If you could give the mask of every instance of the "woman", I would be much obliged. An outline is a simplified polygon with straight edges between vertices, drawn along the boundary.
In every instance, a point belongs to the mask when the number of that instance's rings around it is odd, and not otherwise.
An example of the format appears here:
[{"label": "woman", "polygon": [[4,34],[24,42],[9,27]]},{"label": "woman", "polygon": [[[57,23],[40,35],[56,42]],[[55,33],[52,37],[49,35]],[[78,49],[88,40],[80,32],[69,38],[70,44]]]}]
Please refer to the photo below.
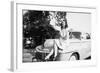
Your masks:
[{"label": "woman", "polygon": [[[51,49],[51,50],[49,54],[45,57],[45,59],[49,59],[51,55],[54,55],[54,58],[55,60],[59,52],[60,53],[66,53],[66,50],[69,44],[69,43],[68,39],[69,35],[68,29],[63,28],[60,32],[61,36],[59,39],[50,39],[47,41],[45,43],[46,46],[45,47],[47,46],[47,47],[53,45],[53,47],[49,49]],[[49,44],[52,43],[51,45]],[[48,46],[47,45],[48,42]]]},{"label": "woman", "polygon": [[[66,49],[69,44],[68,40],[69,36],[68,27],[66,17],[66,12],[56,12],[56,20],[55,18],[51,18],[54,20],[50,22],[52,22],[53,23],[51,23],[56,30],[59,30],[60,34],[60,38],[58,39],[52,39],[53,43],[53,47],[54,46],[51,51],[45,58],[45,59],[49,59],[49,58],[53,53],[54,55],[54,59],[57,57],[58,53],[59,50],[59,53],[65,53],[66,51]],[[53,22],[55,20],[55,23]],[[55,16],[54,14],[53,16]]]}]

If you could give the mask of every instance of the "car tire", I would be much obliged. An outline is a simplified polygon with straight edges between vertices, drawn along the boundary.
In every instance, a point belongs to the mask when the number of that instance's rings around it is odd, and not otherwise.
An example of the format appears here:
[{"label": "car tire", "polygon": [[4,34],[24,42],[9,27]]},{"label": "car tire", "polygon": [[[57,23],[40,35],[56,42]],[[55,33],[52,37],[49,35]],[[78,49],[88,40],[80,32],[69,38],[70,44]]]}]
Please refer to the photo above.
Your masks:
[{"label": "car tire", "polygon": [[79,60],[78,55],[76,54],[72,54],[69,59],[69,61],[72,61]]}]

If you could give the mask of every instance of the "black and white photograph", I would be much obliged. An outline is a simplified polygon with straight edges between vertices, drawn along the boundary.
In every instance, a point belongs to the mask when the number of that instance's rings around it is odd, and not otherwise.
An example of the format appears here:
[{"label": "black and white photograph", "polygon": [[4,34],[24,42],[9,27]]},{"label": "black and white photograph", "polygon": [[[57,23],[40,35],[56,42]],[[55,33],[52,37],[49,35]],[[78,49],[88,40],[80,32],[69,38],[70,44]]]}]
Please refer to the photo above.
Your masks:
[{"label": "black and white photograph", "polygon": [[71,61],[86,60],[90,60],[92,59],[91,52],[91,13],[87,12],[83,12],[65,11],[60,11],[38,10],[22,9],[22,62],[25,63],[43,62],[61,61]]},{"label": "black and white photograph", "polygon": [[28,2],[14,2],[13,4],[14,6],[12,14],[13,14],[12,19],[12,50],[11,52],[12,56],[11,60],[12,67],[11,65],[13,71],[17,70],[18,71],[23,70],[21,71],[33,70],[31,71],[38,69],[36,70],[43,69],[52,69],[72,67],[77,67],[92,66],[96,65],[97,60],[96,56],[97,52],[95,37],[96,37],[94,31],[95,31],[94,27],[96,26],[96,8],[94,7],[84,7],[80,6],[54,5],[36,4]]}]

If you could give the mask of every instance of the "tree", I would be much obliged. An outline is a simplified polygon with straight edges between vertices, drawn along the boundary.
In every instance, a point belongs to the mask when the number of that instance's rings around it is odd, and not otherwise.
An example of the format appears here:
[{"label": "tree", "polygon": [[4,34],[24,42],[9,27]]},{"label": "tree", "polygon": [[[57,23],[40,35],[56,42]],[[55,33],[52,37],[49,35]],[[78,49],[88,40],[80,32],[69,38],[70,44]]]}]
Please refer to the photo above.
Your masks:
[{"label": "tree", "polygon": [[[31,37],[35,42],[35,46],[32,46],[35,47],[38,45],[40,45],[44,43],[45,39],[50,39],[59,38],[60,34],[59,36],[59,31],[55,30],[50,24],[49,13],[49,11],[40,11],[28,10],[23,16],[23,38],[29,38]],[[25,46],[25,42],[23,42],[24,47]],[[24,39],[22,40],[25,41]]]}]

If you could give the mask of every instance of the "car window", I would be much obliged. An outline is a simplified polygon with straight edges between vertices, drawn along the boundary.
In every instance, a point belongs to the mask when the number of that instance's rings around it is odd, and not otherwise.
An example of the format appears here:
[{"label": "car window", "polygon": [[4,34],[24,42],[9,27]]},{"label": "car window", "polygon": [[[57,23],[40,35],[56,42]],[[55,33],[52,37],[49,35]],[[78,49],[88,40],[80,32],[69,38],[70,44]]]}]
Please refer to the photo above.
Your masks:
[{"label": "car window", "polygon": [[87,40],[91,39],[91,37],[89,33],[83,33],[81,36],[82,39]]},{"label": "car window", "polygon": [[81,39],[81,32],[70,32],[69,35],[69,39]]}]

